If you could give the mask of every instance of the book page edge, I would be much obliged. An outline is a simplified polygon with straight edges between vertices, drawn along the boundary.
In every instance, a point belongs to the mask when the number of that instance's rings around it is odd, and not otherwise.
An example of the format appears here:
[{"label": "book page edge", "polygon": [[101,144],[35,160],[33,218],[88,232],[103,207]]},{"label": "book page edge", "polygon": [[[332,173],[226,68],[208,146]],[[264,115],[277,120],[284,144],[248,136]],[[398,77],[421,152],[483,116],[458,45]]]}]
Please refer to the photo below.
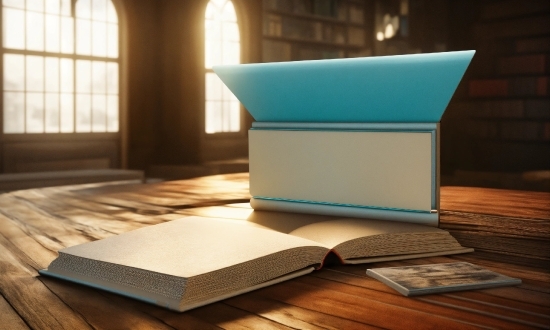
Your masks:
[{"label": "book page edge", "polygon": [[343,260],[344,264],[354,264],[371,263],[389,261],[393,261],[409,259],[413,259],[427,257],[441,256],[446,255],[461,254],[465,253],[474,252],[474,248],[460,248],[462,249],[449,250],[436,252],[432,252],[413,254],[407,254],[391,256],[372,257],[366,258],[351,259]]}]

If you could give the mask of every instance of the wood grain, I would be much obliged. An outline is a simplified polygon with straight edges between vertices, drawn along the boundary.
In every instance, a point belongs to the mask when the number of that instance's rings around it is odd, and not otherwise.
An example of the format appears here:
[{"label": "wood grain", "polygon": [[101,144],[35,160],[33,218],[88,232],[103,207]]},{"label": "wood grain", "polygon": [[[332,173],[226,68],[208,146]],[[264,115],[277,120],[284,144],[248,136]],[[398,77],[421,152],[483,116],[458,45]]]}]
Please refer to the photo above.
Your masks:
[{"label": "wood grain", "polygon": [[411,298],[403,297],[380,282],[366,276],[367,265],[332,265],[306,276],[183,313],[177,313],[110,293],[38,275],[37,270],[44,268],[56,257],[58,249],[190,215],[212,216],[233,219],[246,219],[250,213],[247,173],[139,185],[117,184],[93,184],[25,190],[0,194],[0,328],[23,329],[151,328],[156,329],[314,329],[431,328],[435,329],[508,328],[521,329],[550,327],[550,267],[547,263],[550,249],[550,194],[463,187],[441,187],[441,227],[450,231],[458,240],[479,250],[471,254],[377,263],[367,267],[383,267],[466,261],[509,276],[523,279],[520,286],[460,292]]}]

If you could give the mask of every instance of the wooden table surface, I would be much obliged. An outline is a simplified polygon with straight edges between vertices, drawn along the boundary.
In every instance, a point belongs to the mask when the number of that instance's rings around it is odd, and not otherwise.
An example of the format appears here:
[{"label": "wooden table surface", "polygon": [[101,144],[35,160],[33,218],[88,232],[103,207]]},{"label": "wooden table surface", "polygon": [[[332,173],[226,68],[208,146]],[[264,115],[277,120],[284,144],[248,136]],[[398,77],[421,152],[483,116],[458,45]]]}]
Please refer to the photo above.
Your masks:
[{"label": "wooden table surface", "polygon": [[[362,265],[333,265],[299,278],[183,313],[178,313],[110,293],[38,275],[37,271],[47,267],[61,248],[104,238],[138,228],[190,215],[200,215],[233,218],[246,218],[251,211],[248,205],[248,173],[139,185],[95,184],[23,190],[0,195],[0,329],[220,329],[289,329],[353,329],[392,328],[405,329],[428,328],[438,329],[501,328],[550,328],[550,194],[475,188],[441,187],[441,227],[449,230],[462,244],[476,248],[476,252],[464,255]],[[521,278],[523,282],[520,286],[430,295],[413,298],[404,297],[383,284],[364,275],[367,267],[391,266],[450,262],[468,261],[509,276]]]}]

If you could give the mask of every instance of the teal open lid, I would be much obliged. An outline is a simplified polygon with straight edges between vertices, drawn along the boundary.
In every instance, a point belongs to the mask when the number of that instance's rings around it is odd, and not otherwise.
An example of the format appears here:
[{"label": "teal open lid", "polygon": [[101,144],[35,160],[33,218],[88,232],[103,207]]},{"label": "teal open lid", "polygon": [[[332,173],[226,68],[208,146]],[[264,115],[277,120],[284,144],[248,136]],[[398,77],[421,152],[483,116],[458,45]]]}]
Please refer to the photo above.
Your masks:
[{"label": "teal open lid", "polygon": [[247,109],[256,121],[269,122],[439,122],[448,104],[475,52],[467,51],[343,59],[213,66],[214,71]]}]

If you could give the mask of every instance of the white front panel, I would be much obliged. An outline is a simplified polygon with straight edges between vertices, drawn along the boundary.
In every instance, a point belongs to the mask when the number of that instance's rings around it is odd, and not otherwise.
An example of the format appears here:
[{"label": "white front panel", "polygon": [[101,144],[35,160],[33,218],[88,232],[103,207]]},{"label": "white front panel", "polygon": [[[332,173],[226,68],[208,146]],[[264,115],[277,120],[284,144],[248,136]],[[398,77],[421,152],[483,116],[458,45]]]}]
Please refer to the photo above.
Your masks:
[{"label": "white front panel", "polygon": [[433,161],[431,132],[390,132],[267,130],[254,129],[249,132],[250,174],[250,194],[257,198],[268,198],[373,207],[428,211],[432,210],[432,169]]}]

